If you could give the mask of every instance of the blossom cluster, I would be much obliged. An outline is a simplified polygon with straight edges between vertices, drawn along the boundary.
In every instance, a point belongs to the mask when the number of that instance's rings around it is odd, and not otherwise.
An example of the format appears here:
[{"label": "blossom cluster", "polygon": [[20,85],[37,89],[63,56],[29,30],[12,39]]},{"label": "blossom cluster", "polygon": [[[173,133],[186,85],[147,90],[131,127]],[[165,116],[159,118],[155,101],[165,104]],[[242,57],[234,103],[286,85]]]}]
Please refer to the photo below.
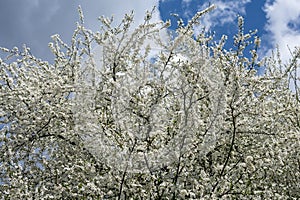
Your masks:
[{"label": "blossom cluster", "polygon": [[[201,16],[212,10],[212,6],[198,14],[185,26],[179,26],[174,37],[165,34],[170,22],[151,22],[153,10],[146,13],[144,23],[133,29],[133,13],[127,14],[118,26],[112,26],[113,19],[100,17],[101,27],[97,33],[85,28],[81,9],[79,9],[80,20],[69,45],[63,42],[58,35],[54,35],[49,46],[55,57],[54,62],[47,62],[34,57],[26,46],[21,50],[0,48],[8,56],[0,60],[0,178],[0,195],[12,199],[58,199],[63,198],[96,199],[268,199],[299,199],[300,175],[300,125],[298,76],[297,78],[299,50],[294,53],[290,63],[282,65],[279,57],[259,58],[257,52],[260,41],[253,32],[244,34],[242,17],[238,17],[239,29],[234,39],[235,48],[229,51],[224,48],[226,36],[215,44],[207,34],[194,35],[193,27]],[[244,57],[246,46],[251,48],[252,58]],[[264,68],[265,74],[258,74],[259,68]],[[289,88],[294,82],[294,90]]]}]

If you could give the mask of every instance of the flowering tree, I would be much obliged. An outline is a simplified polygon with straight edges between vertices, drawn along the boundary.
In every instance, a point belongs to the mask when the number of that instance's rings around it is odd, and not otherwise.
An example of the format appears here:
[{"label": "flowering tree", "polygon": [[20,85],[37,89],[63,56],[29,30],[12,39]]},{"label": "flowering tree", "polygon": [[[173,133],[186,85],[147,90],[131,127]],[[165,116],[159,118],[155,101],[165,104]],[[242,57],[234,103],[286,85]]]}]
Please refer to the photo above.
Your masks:
[{"label": "flowering tree", "polygon": [[[0,195],[9,198],[44,198],[157,199],[202,199],[235,198],[240,199],[299,198],[300,168],[300,148],[299,93],[297,72],[300,50],[296,49],[289,64],[283,65],[277,56],[258,60],[257,51],[260,42],[253,32],[246,35],[243,31],[243,18],[238,18],[239,30],[234,39],[235,49],[228,51],[224,49],[225,36],[216,44],[211,43],[211,37],[204,34],[195,35],[193,28],[201,16],[212,10],[213,6],[196,14],[186,26],[180,23],[174,38],[169,37],[164,33],[168,23],[151,23],[152,12],[146,12],[144,23],[132,29],[133,14],[128,14],[118,26],[112,26],[112,19],[100,18],[102,25],[99,32],[94,33],[83,26],[83,16],[80,9],[80,20],[72,38],[71,45],[67,45],[56,34],[49,46],[55,56],[54,64],[35,58],[25,45],[23,51],[2,49],[8,56],[0,60],[0,105],[1,134],[0,147]],[[251,47],[252,59],[245,57],[243,53],[247,46]],[[256,70],[263,66],[266,72],[259,76]],[[295,91],[289,90],[292,83]]]}]

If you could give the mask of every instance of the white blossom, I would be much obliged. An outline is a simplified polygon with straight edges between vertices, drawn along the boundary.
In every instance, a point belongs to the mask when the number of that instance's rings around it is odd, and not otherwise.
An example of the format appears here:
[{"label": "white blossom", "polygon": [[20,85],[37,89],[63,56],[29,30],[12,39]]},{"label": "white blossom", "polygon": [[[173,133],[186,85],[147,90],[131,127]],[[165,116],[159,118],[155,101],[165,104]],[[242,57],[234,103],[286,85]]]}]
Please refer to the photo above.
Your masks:
[{"label": "white blossom", "polygon": [[[256,52],[261,40],[252,32],[244,33],[242,17],[238,17],[239,30],[234,39],[236,47],[230,51],[225,49],[226,35],[216,45],[212,43],[212,36],[203,34],[196,37],[193,28],[202,16],[214,9],[213,5],[205,10],[198,12],[185,27],[181,22],[176,35],[166,37],[166,27],[171,23],[151,22],[152,12],[147,12],[143,24],[133,29],[133,13],[127,14],[118,26],[114,27],[113,18],[100,17],[101,28],[95,33],[85,28],[83,13],[79,7],[80,20],[69,45],[63,42],[58,34],[54,35],[49,46],[56,59],[52,62],[42,61],[29,54],[27,46],[24,50],[0,48],[6,55],[0,61],[0,178],[1,194],[4,199],[196,199],[299,199],[299,163],[299,88],[289,89],[290,82],[299,80],[294,75],[298,68],[299,54],[295,51],[290,63],[284,65],[275,57],[260,59]],[[243,56],[243,52],[252,41],[255,45],[251,59]],[[256,65],[264,66],[265,73],[257,77]],[[93,52],[95,48],[102,50]]]}]

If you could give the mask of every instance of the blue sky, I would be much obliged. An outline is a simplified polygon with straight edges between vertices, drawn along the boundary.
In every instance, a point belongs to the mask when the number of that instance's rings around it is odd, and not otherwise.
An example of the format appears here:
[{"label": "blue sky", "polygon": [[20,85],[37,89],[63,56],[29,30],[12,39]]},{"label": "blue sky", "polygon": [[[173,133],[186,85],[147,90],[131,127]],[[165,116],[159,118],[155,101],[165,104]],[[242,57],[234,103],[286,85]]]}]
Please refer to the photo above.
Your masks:
[{"label": "blue sky", "polygon": [[[200,29],[203,25],[207,29],[216,32],[216,39],[220,38],[222,34],[227,34],[231,39],[237,30],[236,20],[238,15],[245,16],[245,31],[259,29],[258,35],[262,38],[262,49],[260,54],[265,55],[269,55],[271,50],[278,45],[280,49],[283,60],[287,60],[290,54],[287,46],[291,49],[300,44],[300,0],[121,0],[91,0],[87,1],[83,0],[75,0],[71,1],[65,0],[0,0],[0,46],[10,48],[15,46],[20,47],[25,43],[30,47],[33,54],[44,59],[51,59],[51,54],[48,48],[48,42],[51,41],[50,36],[57,33],[61,36],[64,41],[70,41],[72,33],[75,28],[75,24],[78,19],[77,6],[81,5],[84,12],[86,25],[91,29],[96,31],[99,25],[97,17],[102,15],[109,16],[114,15],[117,21],[121,19],[124,14],[134,10],[135,12],[137,24],[143,19],[144,12],[156,5],[157,9],[153,20],[166,20],[170,18],[175,22],[170,13],[177,13],[186,21],[196,13],[196,12],[205,8],[210,4],[214,4],[218,7],[202,19]],[[230,38],[226,47],[230,48],[232,42]]]}]

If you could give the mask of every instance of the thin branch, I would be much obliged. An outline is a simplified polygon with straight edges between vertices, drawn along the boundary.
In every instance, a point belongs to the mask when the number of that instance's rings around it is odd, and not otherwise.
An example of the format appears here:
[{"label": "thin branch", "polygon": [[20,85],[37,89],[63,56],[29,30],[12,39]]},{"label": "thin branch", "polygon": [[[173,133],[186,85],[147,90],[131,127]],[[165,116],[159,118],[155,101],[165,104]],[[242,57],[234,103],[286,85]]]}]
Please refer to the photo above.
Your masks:
[{"label": "thin branch", "polygon": [[[122,177],[119,190],[118,196],[118,200],[120,200],[122,195],[123,186],[125,182],[125,177],[126,179],[127,172],[129,165],[130,164],[126,163],[126,166],[124,171]],[[134,143],[131,149],[129,149],[129,155],[128,159],[130,159],[133,152],[137,143],[137,139],[135,139]]]},{"label": "thin branch", "polygon": [[[234,109],[232,103],[230,105],[231,112],[232,124],[233,125],[232,138],[229,150],[227,154],[227,156],[224,164],[222,168],[221,172],[219,176],[221,178],[224,174],[226,166],[227,167],[229,160],[231,156],[231,152],[232,152],[235,141],[236,134],[237,130],[236,123],[236,115],[234,115]],[[219,183],[219,181],[217,181],[215,185],[213,187],[211,195],[215,190],[216,188]]]}]

